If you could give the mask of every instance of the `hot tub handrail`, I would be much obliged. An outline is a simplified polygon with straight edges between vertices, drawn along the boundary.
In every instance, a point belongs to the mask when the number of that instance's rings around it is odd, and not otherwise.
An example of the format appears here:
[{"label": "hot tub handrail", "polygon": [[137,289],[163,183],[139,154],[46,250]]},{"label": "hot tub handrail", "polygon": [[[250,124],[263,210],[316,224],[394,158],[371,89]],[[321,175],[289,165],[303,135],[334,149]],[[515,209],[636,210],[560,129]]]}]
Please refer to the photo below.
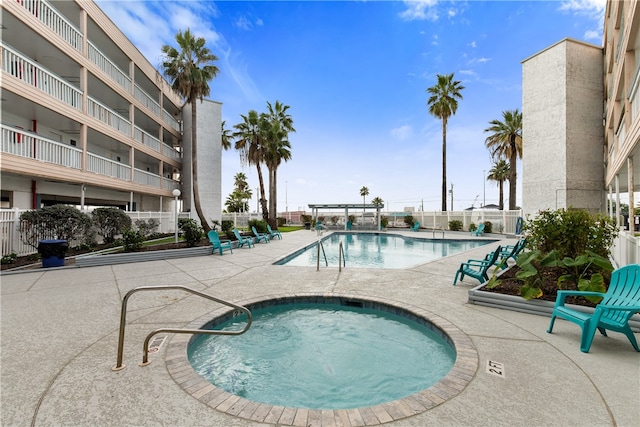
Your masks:
[{"label": "hot tub handrail", "polygon": [[248,318],[246,326],[242,330],[234,331],[207,330],[205,329],[190,329],[162,328],[152,331],[146,338],[143,345],[143,359],[141,366],[149,365],[148,358],[148,345],[151,338],[158,333],[162,332],[175,333],[203,334],[210,335],[239,335],[244,333],[250,328],[252,321],[252,316],[250,311],[244,307],[212,296],[181,285],[172,285],[168,286],[144,286],[135,288],[126,293],[122,303],[116,366],[111,369],[117,371],[126,367],[122,364],[126,319],[126,312],[128,299],[135,293],[140,291],[159,290],[182,290],[190,293],[216,302],[246,313]]}]

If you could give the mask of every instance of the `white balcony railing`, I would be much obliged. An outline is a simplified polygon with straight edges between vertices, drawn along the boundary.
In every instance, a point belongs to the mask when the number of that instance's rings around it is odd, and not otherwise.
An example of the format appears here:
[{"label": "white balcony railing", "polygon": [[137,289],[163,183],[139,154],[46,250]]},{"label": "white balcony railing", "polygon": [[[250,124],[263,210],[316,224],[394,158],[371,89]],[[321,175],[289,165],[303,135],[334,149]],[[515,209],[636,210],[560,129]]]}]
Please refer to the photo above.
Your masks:
[{"label": "white balcony railing", "polygon": [[40,65],[30,60],[25,56],[5,45],[0,45],[2,48],[2,66],[4,71],[28,84],[33,86],[51,96],[79,110],[82,110],[82,92],[78,89],[68,83],[47,70]]},{"label": "white balcony railing", "polygon": [[180,184],[179,182],[169,178],[164,178],[163,176],[162,181],[162,188],[165,189],[171,190],[176,189],[180,189]]},{"label": "white balcony railing", "polygon": [[77,169],[81,169],[82,165],[82,151],[74,147],[41,137],[36,134],[18,129],[2,125],[1,130],[2,135],[1,148],[1,152],[34,159],[45,162]]},{"label": "white balcony railing", "polygon": [[163,143],[162,148],[162,153],[166,156],[176,160],[181,160],[181,153],[176,150],[172,147],[168,145]]},{"label": "white balcony railing", "polygon": [[160,153],[162,143],[159,139],[154,137],[148,133],[134,125],[134,139],[139,142],[143,144],[148,146],[154,150]]},{"label": "white balcony railing", "polygon": [[134,182],[138,184],[148,185],[149,186],[160,187],[161,180],[160,176],[156,174],[138,169],[134,169]]},{"label": "white balcony railing", "polygon": [[160,117],[161,108],[159,103],[156,101],[141,88],[136,84],[134,86],[134,94],[135,98],[153,112],[159,117]]},{"label": "white balcony railing", "polygon": [[122,163],[105,158],[92,153],[87,153],[87,171],[102,175],[113,177],[127,181],[131,181],[131,167]]},{"label": "white balcony railing", "polygon": [[87,110],[87,114],[95,118],[113,128],[119,131],[125,135],[130,136],[131,132],[131,122],[98,101],[91,97],[88,97]]},{"label": "white balcony railing", "polygon": [[46,0],[17,0],[17,2],[40,20],[45,25],[57,34],[75,49],[82,52],[82,41],[83,37],[80,31],[52,6]]},{"label": "white balcony railing", "polygon": [[89,60],[99,67],[104,72],[111,77],[114,81],[128,92],[130,91],[131,83],[131,78],[116,65],[93,44],[88,40],[88,52],[87,52]]},{"label": "white balcony railing", "polygon": [[181,131],[179,122],[170,114],[165,110],[163,110],[163,115],[165,122],[166,122],[174,129],[179,132]]}]

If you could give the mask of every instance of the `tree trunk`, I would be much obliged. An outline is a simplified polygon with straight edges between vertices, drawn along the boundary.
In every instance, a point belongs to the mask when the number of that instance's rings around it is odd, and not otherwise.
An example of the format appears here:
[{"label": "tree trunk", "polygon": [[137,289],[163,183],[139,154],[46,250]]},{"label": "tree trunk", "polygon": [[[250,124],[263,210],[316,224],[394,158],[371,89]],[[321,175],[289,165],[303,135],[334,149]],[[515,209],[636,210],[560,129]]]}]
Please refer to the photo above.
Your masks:
[{"label": "tree trunk", "polygon": [[512,137],[510,143],[511,147],[510,166],[509,191],[509,210],[516,210],[516,191],[517,169],[516,171],[517,163],[517,154],[515,142],[515,137]]},{"label": "tree trunk", "polygon": [[504,210],[504,191],[503,187],[504,181],[499,181],[499,210]]},{"label": "tree trunk", "polygon": [[262,210],[262,214],[264,221],[268,220],[269,211],[267,205],[267,201],[264,196],[265,194],[264,183],[263,176],[261,168],[259,164],[256,164],[259,181],[259,190],[260,202]]},{"label": "tree trunk", "polygon": [[197,118],[197,110],[196,108],[197,100],[195,99],[190,100],[192,120],[191,127],[192,158],[192,175],[193,193],[195,209],[205,233],[208,233],[211,229],[202,210],[200,199],[198,181],[198,163],[197,140],[197,132],[196,128]]},{"label": "tree trunk", "polygon": [[277,227],[277,168],[269,169],[269,217],[268,221],[271,227]]},{"label": "tree trunk", "polygon": [[446,188],[447,184],[446,173],[446,136],[447,118],[443,116],[442,121],[442,132],[443,136],[442,145],[442,211],[445,212],[447,211],[447,192]]}]

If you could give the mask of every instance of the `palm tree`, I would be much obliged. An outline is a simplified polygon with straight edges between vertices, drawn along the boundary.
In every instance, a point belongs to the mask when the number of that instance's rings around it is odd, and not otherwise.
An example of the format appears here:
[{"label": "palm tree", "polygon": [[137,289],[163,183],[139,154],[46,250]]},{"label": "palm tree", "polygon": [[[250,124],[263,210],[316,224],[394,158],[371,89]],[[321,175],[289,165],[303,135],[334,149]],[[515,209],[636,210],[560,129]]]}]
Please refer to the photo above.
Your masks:
[{"label": "palm tree", "polygon": [[222,121],[221,126],[221,148],[224,150],[229,150],[231,147],[232,142],[232,138],[233,138],[230,132],[232,132],[227,128],[226,127],[226,121]]},{"label": "palm tree", "polygon": [[504,194],[503,189],[504,181],[508,180],[510,172],[510,168],[508,163],[504,159],[500,159],[497,161],[495,161],[493,167],[489,170],[489,174],[486,179],[498,182],[499,190],[499,209],[502,210],[504,209]]},{"label": "palm tree", "polygon": [[263,115],[259,115],[256,110],[250,110],[247,115],[240,115],[243,121],[233,126],[237,130],[232,134],[235,141],[235,149],[240,151],[241,161],[242,163],[256,166],[259,182],[259,194],[262,211],[263,219],[268,220],[268,212],[267,201],[265,198],[264,181],[261,166],[265,159],[265,151],[264,142],[265,128],[268,124]]},{"label": "palm tree", "polygon": [[457,99],[462,99],[461,91],[464,89],[460,81],[453,81],[454,73],[446,75],[437,74],[437,84],[425,90],[430,94],[427,104],[429,108],[429,113],[442,120],[442,134],[443,138],[442,147],[442,211],[447,211],[446,169],[446,132],[448,120],[450,116],[455,115],[458,105]]},{"label": "palm tree", "polygon": [[365,186],[363,186],[360,190],[360,194],[363,198],[363,222],[364,224],[365,208],[366,200],[366,196],[369,195],[369,189]]},{"label": "palm tree", "polygon": [[202,101],[204,97],[209,96],[210,92],[208,82],[218,75],[219,69],[212,63],[219,59],[205,47],[206,40],[200,37],[196,38],[191,33],[189,28],[184,33],[180,31],[175,35],[179,50],[169,45],[163,45],[162,50],[165,56],[162,65],[165,75],[171,83],[172,87],[191,107],[192,180],[193,188],[194,205],[202,226],[207,233],[211,229],[202,210],[200,199],[198,179],[197,126],[197,116],[196,99]]},{"label": "palm tree", "polygon": [[522,158],[522,114],[516,109],[512,111],[503,111],[503,121],[497,120],[492,120],[489,127],[483,131],[493,133],[485,139],[485,145],[490,151],[493,158],[508,158],[510,167],[509,186],[509,210],[516,210],[516,182],[517,178],[516,174],[517,158]]},{"label": "palm tree", "polygon": [[269,124],[265,128],[266,132],[265,139],[265,163],[269,171],[269,216],[268,220],[271,226],[277,228],[277,170],[282,161],[286,162],[291,159],[291,146],[288,138],[288,134],[295,131],[292,117],[286,112],[290,107],[281,103],[277,100],[274,105],[267,101],[268,112],[265,117]]}]

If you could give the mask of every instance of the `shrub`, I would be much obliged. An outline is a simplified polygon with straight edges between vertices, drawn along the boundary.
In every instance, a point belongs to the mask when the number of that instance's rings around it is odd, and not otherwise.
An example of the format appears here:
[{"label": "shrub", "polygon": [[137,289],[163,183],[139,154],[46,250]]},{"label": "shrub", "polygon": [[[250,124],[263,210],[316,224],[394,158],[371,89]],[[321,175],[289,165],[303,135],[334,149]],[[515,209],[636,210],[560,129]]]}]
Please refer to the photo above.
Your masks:
[{"label": "shrub", "polygon": [[302,223],[311,223],[311,219],[312,219],[311,215],[305,214],[303,214],[302,213],[301,218]]},{"label": "shrub", "polygon": [[83,241],[86,235],[90,234],[91,221],[90,217],[86,214],[71,206],[61,205],[55,205],[40,209],[27,211],[20,215],[18,228],[20,233],[20,237],[23,242],[37,249],[40,240],[45,239],[63,239],[69,242],[76,240]]},{"label": "shrub", "polygon": [[267,222],[264,220],[250,220],[248,223],[249,228],[254,227],[255,227],[257,232],[262,233],[267,233],[267,226],[266,228]]},{"label": "shrub", "polygon": [[137,229],[142,235],[146,239],[151,237],[156,234],[157,234],[157,230],[160,224],[158,220],[154,218],[146,220],[136,220],[135,225]]},{"label": "shrub", "polygon": [[356,221],[356,216],[352,214],[348,216],[349,223],[350,221],[352,225],[355,225]]},{"label": "shrub", "polygon": [[17,254],[13,252],[10,254],[5,255],[0,259],[0,263],[4,265],[7,264],[14,264],[17,260]]},{"label": "shrub", "polygon": [[232,231],[234,227],[234,222],[231,220],[223,220],[221,224],[221,230],[226,233],[229,231]]},{"label": "shrub", "polygon": [[142,246],[145,240],[144,232],[139,229],[135,230],[131,228],[124,230],[122,241],[125,252],[130,252],[139,250]]},{"label": "shrub", "polygon": [[381,216],[380,223],[382,228],[386,228],[388,226],[389,218],[386,216]]},{"label": "shrub", "polygon": [[412,215],[408,215],[404,217],[404,221],[407,226],[412,227],[414,224],[414,218]]},{"label": "shrub", "polygon": [[186,242],[189,247],[195,246],[204,238],[205,234],[203,229],[194,219],[188,218],[180,218],[179,221],[179,227]]},{"label": "shrub", "polygon": [[492,233],[492,226],[493,224],[489,221],[485,221],[484,224],[485,225],[484,232],[487,233]]},{"label": "shrub", "polygon": [[287,219],[283,217],[278,217],[276,218],[277,224],[278,227],[284,226],[287,222]]},{"label": "shrub", "polygon": [[476,230],[477,228],[476,224],[472,222],[471,222],[469,226],[469,231],[472,232]]},{"label": "shrub", "polygon": [[92,212],[93,222],[98,231],[98,234],[102,236],[104,243],[113,243],[117,235],[121,234],[132,226],[132,220],[125,212],[117,208],[97,208]]},{"label": "shrub", "polygon": [[463,226],[463,225],[462,221],[458,220],[453,220],[449,221],[449,229],[452,231],[458,231],[462,230]]},{"label": "shrub", "polygon": [[338,216],[332,216],[330,217],[331,225],[337,225],[339,218]]},{"label": "shrub", "polygon": [[593,215],[586,211],[571,209],[567,210],[562,209],[553,211],[549,210],[542,211],[532,220],[526,221],[523,228],[527,235],[527,247],[533,250],[538,250],[545,255],[556,249],[560,259],[567,257],[575,258],[589,250],[603,257],[608,257],[617,231],[614,220],[603,215]]}]

